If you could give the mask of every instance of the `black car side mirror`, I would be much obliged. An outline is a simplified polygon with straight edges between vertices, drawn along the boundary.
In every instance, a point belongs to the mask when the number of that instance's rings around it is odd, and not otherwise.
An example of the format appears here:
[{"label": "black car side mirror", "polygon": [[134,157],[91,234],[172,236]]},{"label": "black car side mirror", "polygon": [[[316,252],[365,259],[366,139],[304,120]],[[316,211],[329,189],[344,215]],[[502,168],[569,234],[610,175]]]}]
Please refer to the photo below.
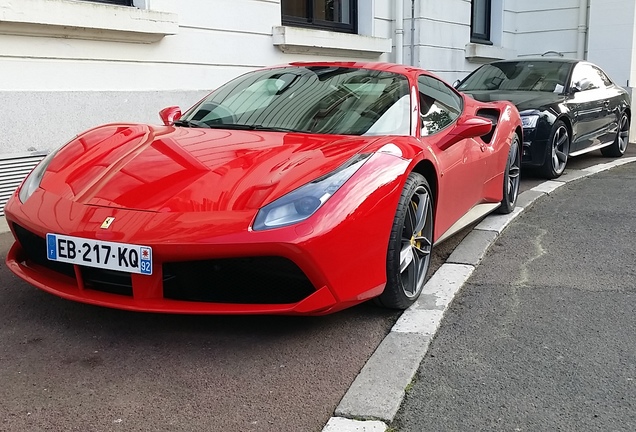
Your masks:
[{"label": "black car side mirror", "polygon": [[461,83],[461,80],[458,80],[454,81],[452,85],[453,87],[453,88],[457,89]]}]

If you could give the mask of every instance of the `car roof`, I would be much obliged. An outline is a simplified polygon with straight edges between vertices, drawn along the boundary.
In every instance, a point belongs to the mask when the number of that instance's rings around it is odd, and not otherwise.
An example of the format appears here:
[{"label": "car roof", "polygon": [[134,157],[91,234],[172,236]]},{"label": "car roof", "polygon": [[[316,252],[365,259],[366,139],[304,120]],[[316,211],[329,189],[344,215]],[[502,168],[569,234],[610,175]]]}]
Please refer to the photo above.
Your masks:
[{"label": "car roof", "polygon": [[530,62],[553,62],[568,63],[572,64],[582,62],[582,60],[570,58],[565,58],[557,57],[559,58],[551,57],[521,57],[519,58],[495,61],[491,64],[507,63]]},{"label": "car roof", "polygon": [[374,70],[392,72],[402,74],[406,74],[416,72],[424,72],[429,74],[431,73],[423,69],[407,65],[381,62],[350,62],[328,61],[310,61],[308,62],[293,62],[286,64],[280,64],[272,67],[287,67],[291,66],[300,67],[323,66],[334,67],[341,67],[367,69]]}]

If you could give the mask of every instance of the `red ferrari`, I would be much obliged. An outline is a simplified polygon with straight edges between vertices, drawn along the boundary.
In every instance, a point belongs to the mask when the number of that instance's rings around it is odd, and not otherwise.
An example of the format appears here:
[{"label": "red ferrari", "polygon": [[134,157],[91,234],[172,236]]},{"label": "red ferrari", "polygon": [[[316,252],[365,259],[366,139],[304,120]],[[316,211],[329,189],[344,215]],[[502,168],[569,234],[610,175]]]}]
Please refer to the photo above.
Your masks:
[{"label": "red ferrari", "polygon": [[519,191],[521,123],[517,110],[509,102],[479,103],[424,70],[400,65],[322,62],[293,64],[248,72],[217,89],[182,115],[176,106],[162,110],[163,126],[140,124],[110,124],[90,129],[49,154],[29,175],[4,208],[15,241],[5,262],[17,276],[44,290],[70,300],[135,311],[206,314],[328,314],[373,298],[384,307],[404,309],[413,303],[423,288],[433,246],[491,211],[512,212]]}]

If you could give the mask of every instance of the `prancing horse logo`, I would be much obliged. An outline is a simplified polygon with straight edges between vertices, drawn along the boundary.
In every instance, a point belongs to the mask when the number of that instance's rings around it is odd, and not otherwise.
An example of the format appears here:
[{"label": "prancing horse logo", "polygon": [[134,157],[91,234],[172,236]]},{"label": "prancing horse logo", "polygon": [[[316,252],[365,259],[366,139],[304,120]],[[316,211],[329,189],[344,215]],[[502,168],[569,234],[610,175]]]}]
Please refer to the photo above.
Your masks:
[{"label": "prancing horse logo", "polygon": [[101,225],[100,229],[108,229],[115,219],[115,217],[107,217]]}]

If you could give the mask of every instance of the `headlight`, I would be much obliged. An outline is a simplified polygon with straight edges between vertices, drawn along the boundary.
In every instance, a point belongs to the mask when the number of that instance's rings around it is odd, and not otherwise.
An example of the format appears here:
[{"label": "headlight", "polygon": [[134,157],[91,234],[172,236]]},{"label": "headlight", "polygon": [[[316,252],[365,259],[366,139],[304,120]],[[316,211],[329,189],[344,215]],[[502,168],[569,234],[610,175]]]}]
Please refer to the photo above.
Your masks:
[{"label": "headlight", "polygon": [[28,175],[20,187],[19,198],[22,203],[25,203],[26,201],[40,185],[41,181],[48,166],[59,150],[59,148],[50,152]]},{"label": "headlight", "polygon": [[253,230],[265,230],[295,224],[308,218],[318,210],[365,162],[371,154],[361,154],[356,156],[334,171],[296,189],[260,209],[253,225]]},{"label": "headlight", "polygon": [[525,128],[535,128],[538,120],[539,119],[539,115],[523,115],[522,117],[521,115],[522,127]]}]

